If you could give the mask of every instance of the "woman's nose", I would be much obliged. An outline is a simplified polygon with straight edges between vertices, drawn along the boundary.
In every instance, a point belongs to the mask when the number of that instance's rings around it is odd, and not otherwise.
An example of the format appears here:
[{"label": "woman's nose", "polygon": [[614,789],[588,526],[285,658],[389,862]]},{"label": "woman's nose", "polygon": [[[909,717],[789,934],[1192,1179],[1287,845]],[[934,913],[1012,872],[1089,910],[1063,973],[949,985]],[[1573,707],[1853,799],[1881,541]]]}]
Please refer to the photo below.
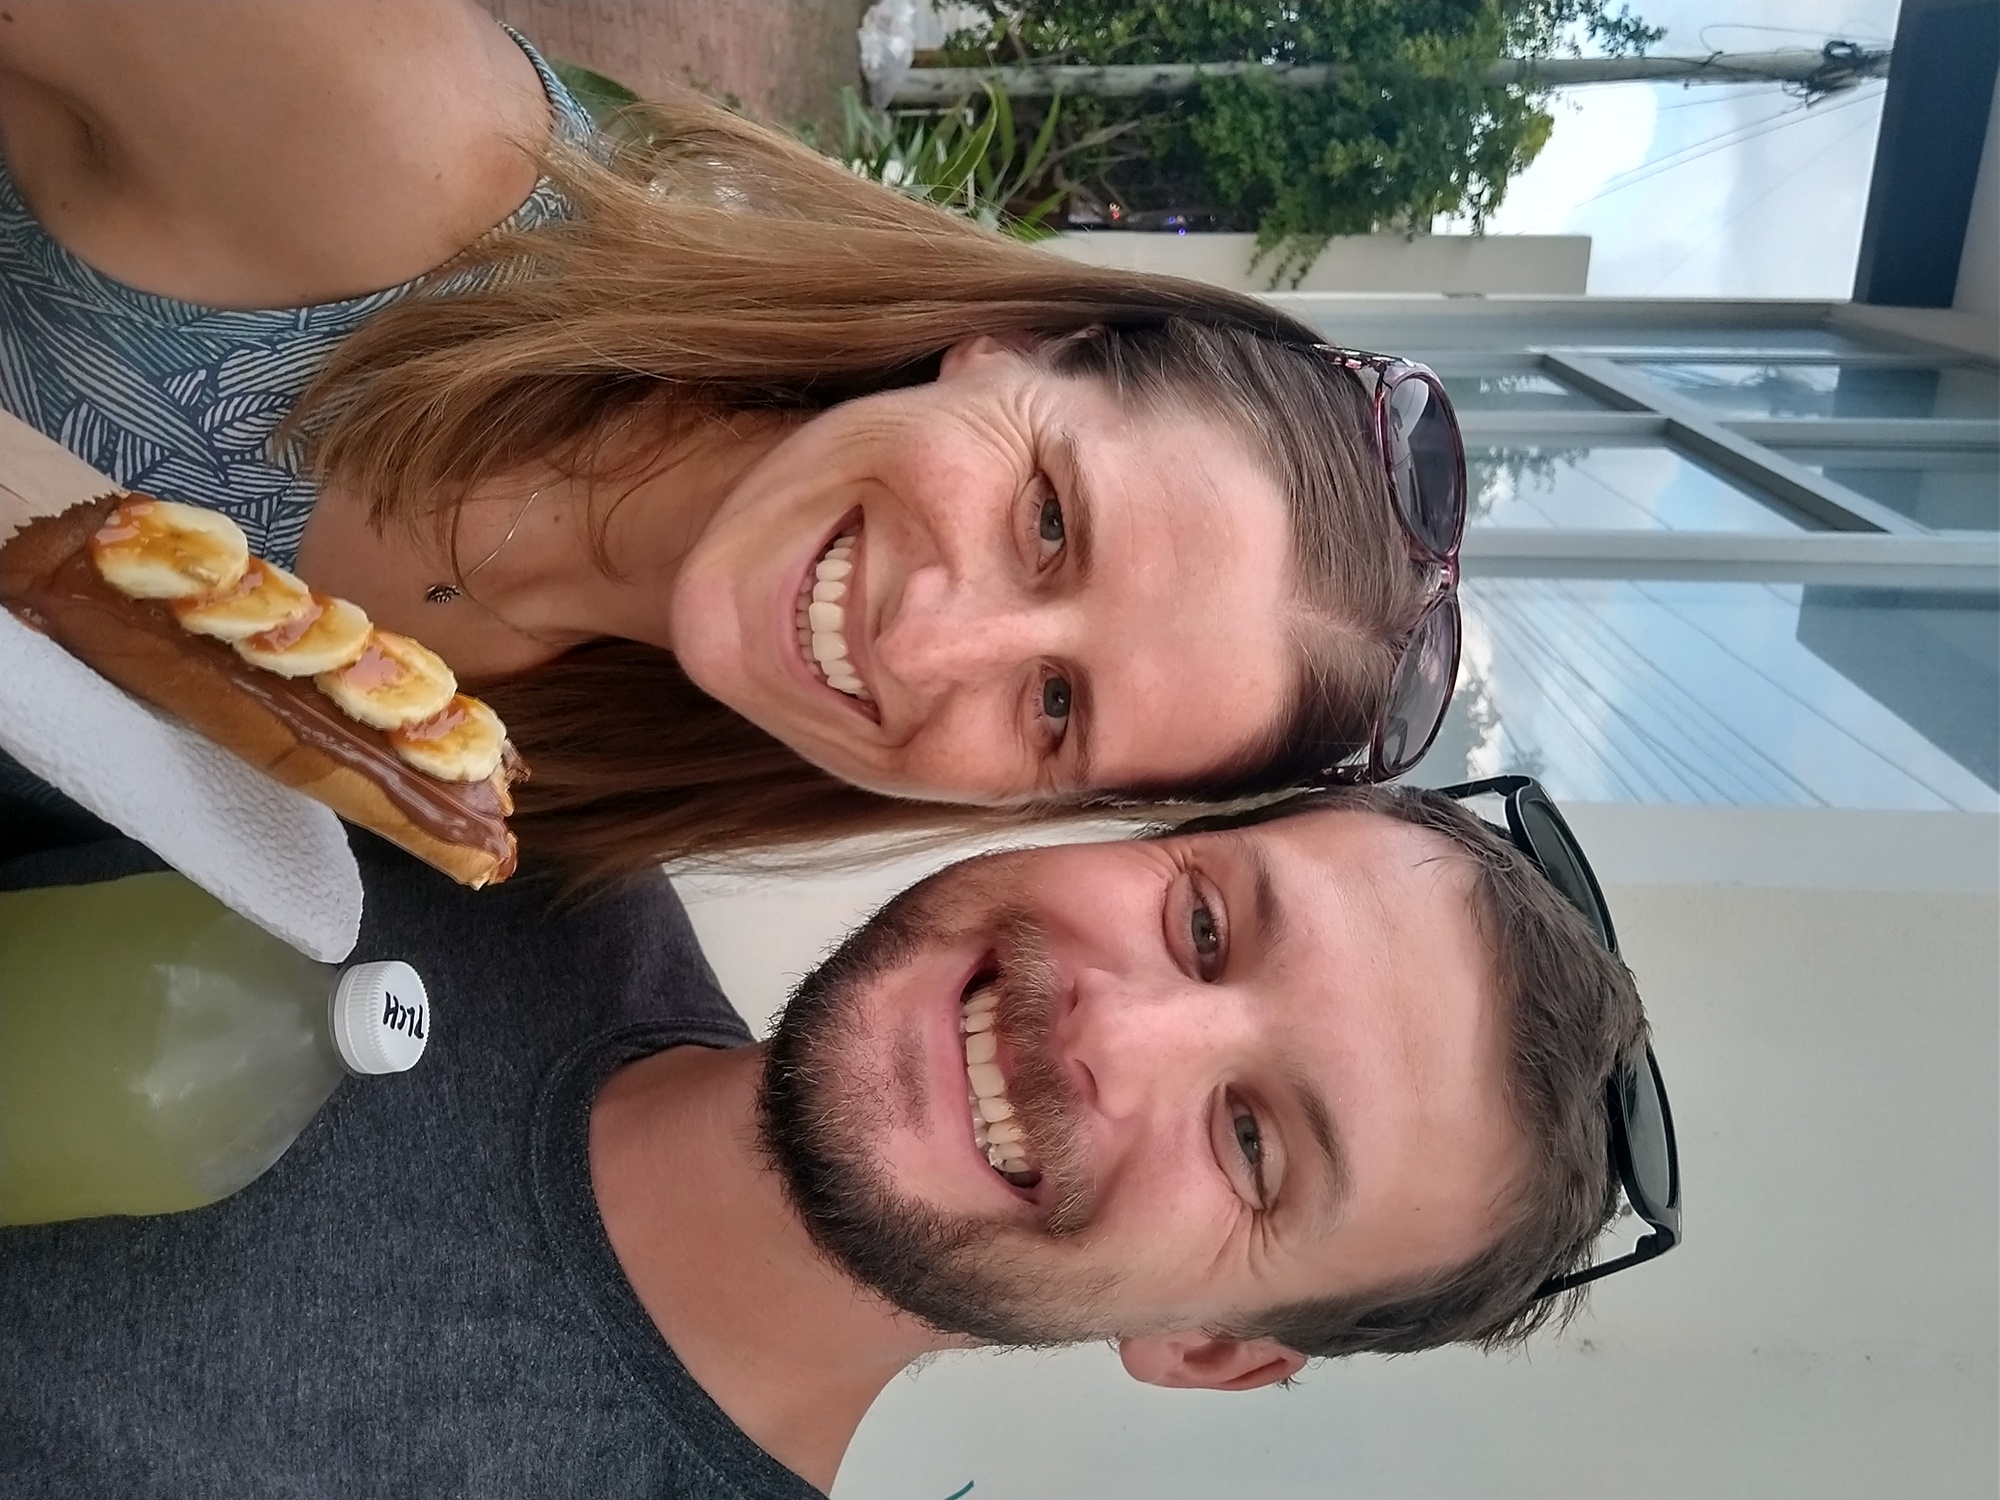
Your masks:
[{"label": "woman's nose", "polygon": [[1076,974],[1074,1004],[1062,1021],[1062,1047],[1070,1062],[1087,1070],[1097,1112],[1113,1120],[1144,1116],[1164,1101],[1184,1101],[1205,1092],[1230,1070],[1232,1057],[1250,1044],[1248,1017],[1221,987],[1201,984],[1179,975],[1133,976],[1087,968]]},{"label": "woman's nose", "polygon": [[914,693],[935,694],[1018,670],[1022,662],[1052,654],[1055,622],[1045,604],[1009,590],[952,577],[942,565],[916,569],[908,578],[895,611],[872,645],[876,666]]}]

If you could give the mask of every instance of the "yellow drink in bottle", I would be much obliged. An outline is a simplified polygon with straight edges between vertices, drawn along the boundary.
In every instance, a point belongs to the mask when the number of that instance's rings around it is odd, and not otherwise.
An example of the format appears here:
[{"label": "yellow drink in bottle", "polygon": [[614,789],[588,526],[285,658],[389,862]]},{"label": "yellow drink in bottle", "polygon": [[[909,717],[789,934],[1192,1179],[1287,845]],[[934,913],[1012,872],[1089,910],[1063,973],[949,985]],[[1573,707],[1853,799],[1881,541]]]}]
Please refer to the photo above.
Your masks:
[{"label": "yellow drink in bottle", "polygon": [[358,965],[344,972],[304,957],[176,874],[161,871],[97,884],[0,891],[0,1223],[16,1224],[108,1214],[162,1214],[198,1207],[238,1191],[275,1163],[348,1073],[396,1072],[415,1063],[429,1031],[429,1007],[414,971],[399,963]]}]

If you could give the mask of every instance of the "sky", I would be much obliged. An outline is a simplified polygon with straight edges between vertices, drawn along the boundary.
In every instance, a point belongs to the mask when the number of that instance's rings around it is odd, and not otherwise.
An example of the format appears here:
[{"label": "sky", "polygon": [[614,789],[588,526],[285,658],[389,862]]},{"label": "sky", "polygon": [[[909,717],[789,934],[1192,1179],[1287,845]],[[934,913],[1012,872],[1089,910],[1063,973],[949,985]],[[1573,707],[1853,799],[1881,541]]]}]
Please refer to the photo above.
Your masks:
[{"label": "sky", "polygon": [[[1805,107],[1776,85],[1682,86],[1633,83],[1578,88],[1554,96],[1554,133],[1537,161],[1511,185],[1505,202],[1488,223],[1490,233],[1587,233],[1593,238],[1589,292],[1611,295],[1846,297],[1850,296],[1885,83],[1875,81]],[[1634,0],[1632,8],[1668,35],[1652,52],[1676,55],[1820,45],[1833,36],[1884,47],[1893,37],[1898,0]]]}]

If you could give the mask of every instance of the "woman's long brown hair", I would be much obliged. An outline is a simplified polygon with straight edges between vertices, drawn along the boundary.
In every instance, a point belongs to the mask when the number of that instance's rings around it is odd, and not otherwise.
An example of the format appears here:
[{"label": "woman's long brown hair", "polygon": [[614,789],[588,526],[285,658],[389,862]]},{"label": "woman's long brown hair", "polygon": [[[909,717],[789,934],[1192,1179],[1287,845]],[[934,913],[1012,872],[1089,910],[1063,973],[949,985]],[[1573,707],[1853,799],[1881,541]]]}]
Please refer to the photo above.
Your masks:
[{"label": "woman's long brown hair", "polygon": [[[376,524],[454,512],[477,484],[531,464],[606,483],[633,478],[631,432],[658,434],[653,463],[737,410],[816,411],[861,394],[931,378],[941,351],[972,335],[1101,333],[1048,344],[1056,370],[1106,380],[1136,403],[1176,402],[1226,418],[1251,440],[1291,500],[1299,664],[1294,704],[1260,743],[1195,786],[1114,789],[1128,796],[1233,795],[1289,783],[1341,758],[1365,737],[1422,592],[1391,513],[1359,383],[1312,354],[1313,331],[1256,299],[1177,279],[1091,268],[994,233],[858,177],[790,140],[692,98],[638,108],[595,151],[549,146],[543,168],[574,207],[569,219],[529,232],[491,235],[435,274],[424,292],[384,311],[337,349],[294,415],[319,477],[367,498]],[[669,653],[628,641],[601,641],[484,687],[532,767],[516,823],[525,845],[594,880],[676,858],[785,855],[849,835],[989,829],[1059,809],[958,809],[877,796],[832,778],[690,684]]]}]

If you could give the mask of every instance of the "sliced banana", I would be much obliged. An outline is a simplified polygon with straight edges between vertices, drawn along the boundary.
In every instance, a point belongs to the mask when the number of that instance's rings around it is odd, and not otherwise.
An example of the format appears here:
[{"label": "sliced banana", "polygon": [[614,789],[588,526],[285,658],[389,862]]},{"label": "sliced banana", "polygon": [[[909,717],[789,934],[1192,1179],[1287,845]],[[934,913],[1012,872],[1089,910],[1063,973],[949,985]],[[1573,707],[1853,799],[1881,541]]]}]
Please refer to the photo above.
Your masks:
[{"label": "sliced banana", "polygon": [[122,502],[87,544],[94,563],[106,582],[128,597],[143,599],[182,599],[208,595],[233,587],[242,578],[249,561],[247,538],[232,519],[215,511],[158,499],[135,497]]},{"label": "sliced banana", "polygon": [[373,628],[365,612],[350,602],[311,591],[307,607],[278,626],[235,642],[237,653],[253,665],[287,677],[318,676],[357,661],[369,645]]},{"label": "sliced banana", "polygon": [[423,721],[390,731],[387,737],[402,759],[417,769],[442,780],[473,783],[491,777],[501,766],[506,739],[505,727],[496,713],[481,700],[462,694],[453,696],[443,711]]},{"label": "sliced banana", "polygon": [[252,557],[241,579],[234,586],[206,596],[174,601],[170,607],[184,629],[232,643],[275,629],[307,610],[312,603],[308,587],[292,573]]},{"label": "sliced banana", "polygon": [[456,693],[456,679],[444,660],[413,639],[377,629],[358,658],[337,670],[324,672],[315,679],[319,688],[352,718],[379,729],[390,730],[418,723],[440,713]]}]

